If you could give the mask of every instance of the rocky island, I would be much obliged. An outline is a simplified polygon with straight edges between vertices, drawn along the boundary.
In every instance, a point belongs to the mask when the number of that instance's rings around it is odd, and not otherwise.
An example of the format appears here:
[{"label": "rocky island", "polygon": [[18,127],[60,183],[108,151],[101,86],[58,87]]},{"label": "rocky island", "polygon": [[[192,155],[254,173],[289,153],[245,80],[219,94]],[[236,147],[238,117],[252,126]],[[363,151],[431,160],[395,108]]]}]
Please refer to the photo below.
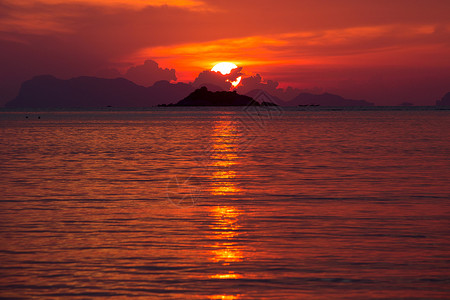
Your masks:
[{"label": "rocky island", "polygon": [[249,106],[251,105],[256,106],[260,106],[260,103],[256,101],[252,98],[248,96],[238,94],[236,91],[229,92],[225,91],[218,91],[214,92],[210,91],[205,87],[201,87],[193,92],[185,98],[174,104],[168,106]]}]

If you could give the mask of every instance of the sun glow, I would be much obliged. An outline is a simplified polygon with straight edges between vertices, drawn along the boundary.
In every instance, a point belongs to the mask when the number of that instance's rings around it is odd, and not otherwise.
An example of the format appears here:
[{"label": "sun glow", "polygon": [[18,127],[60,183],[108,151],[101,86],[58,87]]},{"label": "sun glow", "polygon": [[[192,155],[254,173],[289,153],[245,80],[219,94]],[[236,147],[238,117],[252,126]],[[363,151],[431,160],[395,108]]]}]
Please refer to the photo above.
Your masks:
[{"label": "sun glow", "polygon": [[230,74],[233,69],[237,68],[237,65],[233,64],[235,63],[227,62],[223,62],[216,64],[210,71],[219,72],[224,75]]},{"label": "sun glow", "polygon": [[[238,68],[238,66],[233,63],[229,62],[222,62],[217,64],[210,70],[215,72],[219,72],[223,75],[227,75],[230,74],[232,70]],[[239,84],[241,80],[241,76],[240,76],[234,81],[230,81],[234,88],[235,87]]]},{"label": "sun glow", "polygon": [[234,86],[232,87],[237,87],[235,86],[239,85],[240,82],[242,78],[241,76],[239,77],[234,81],[233,81],[230,83]]}]

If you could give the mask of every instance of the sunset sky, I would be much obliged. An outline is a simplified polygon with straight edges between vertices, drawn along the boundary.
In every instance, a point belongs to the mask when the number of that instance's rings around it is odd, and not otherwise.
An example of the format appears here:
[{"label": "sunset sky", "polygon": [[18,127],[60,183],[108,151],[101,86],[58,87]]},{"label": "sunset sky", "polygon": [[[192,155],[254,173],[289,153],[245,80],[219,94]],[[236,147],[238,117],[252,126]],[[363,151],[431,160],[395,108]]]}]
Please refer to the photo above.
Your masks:
[{"label": "sunset sky", "polygon": [[450,0],[343,0],[339,1],[319,0],[75,0],[0,0],[0,106],[15,96],[22,82],[40,74],[51,74],[61,78],[69,78],[83,75],[112,77],[126,73],[131,67],[142,65],[149,59],[157,62],[161,68],[154,79],[174,79],[174,71],[177,81],[193,82],[201,71],[211,69],[217,62],[230,61],[241,67],[245,77],[260,75],[263,84],[267,82],[279,88],[291,87],[307,91],[336,93],[348,98],[369,100],[378,104],[394,105],[407,101],[418,105],[432,104],[450,90]]}]

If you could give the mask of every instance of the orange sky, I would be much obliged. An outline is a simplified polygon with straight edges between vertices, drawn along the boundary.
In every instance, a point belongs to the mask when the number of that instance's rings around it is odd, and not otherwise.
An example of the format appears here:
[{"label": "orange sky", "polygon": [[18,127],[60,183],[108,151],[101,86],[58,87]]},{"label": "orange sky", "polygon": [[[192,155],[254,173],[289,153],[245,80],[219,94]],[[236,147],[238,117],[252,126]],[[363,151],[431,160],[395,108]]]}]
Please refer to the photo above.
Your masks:
[{"label": "orange sky", "polygon": [[52,74],[58,77],[66,78],[83,75],[97,75],[106,69],[116,69],[123,74],[130,66],[143,64],[146,59],[153,59],[163,68],[175,69],[178,81],[192,82],[200,72],[221,61],[231,61],[242,67],[247,76],[261,74],[264,80],[279,81],[279,87],[291,86],[301,89],[332,92],[348,97],[368,100],[380,104],[396,104],[407,101],[417,104],[431,104],[450,90],[450,2],[442,0],[381,0],[377,1],[345,0],[338,1],[312,0],[247,0],[71,0],[3,0],[0,4],[0,105],[14,97],[21,82],[39,74]]}]

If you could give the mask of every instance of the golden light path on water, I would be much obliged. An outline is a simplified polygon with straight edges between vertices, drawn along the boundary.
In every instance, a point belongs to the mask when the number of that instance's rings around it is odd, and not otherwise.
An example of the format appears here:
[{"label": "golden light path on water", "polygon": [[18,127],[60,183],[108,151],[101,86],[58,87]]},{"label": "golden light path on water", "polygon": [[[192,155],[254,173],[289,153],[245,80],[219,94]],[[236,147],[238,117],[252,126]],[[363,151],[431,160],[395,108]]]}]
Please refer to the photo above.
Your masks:
[{"label": "golden light path on water", "polygon": [[[212,152],[210,156],[211,181],[210,194],[217,198],[219,203],[221,197],[228,197],[239,194],[243,192],[236,184],[235,179],[237,175],[233,167],[239,163],[238,159],[239,147],[239,136],[238,129],[231,116],[225,115],[216,121],[213,131],[212,142]],[[211,206],[208,211],[214,222],[210,225],[213,235],[209,238],[215,241],[210,252],[210,260],[215,263],[225,266],[229,266],[233,263],[239,262],[245,259],[245,252],[237,244],[237,240],[241,226],[239,220],[243,212],[235,206],[227,205]],[[208,276],[210,279],[227,280],[239,279],[244,277],[244,275],[231,270],[226,273],[220,273]],[[210,299],[239,299],[241,295],[215,295]]]}]

